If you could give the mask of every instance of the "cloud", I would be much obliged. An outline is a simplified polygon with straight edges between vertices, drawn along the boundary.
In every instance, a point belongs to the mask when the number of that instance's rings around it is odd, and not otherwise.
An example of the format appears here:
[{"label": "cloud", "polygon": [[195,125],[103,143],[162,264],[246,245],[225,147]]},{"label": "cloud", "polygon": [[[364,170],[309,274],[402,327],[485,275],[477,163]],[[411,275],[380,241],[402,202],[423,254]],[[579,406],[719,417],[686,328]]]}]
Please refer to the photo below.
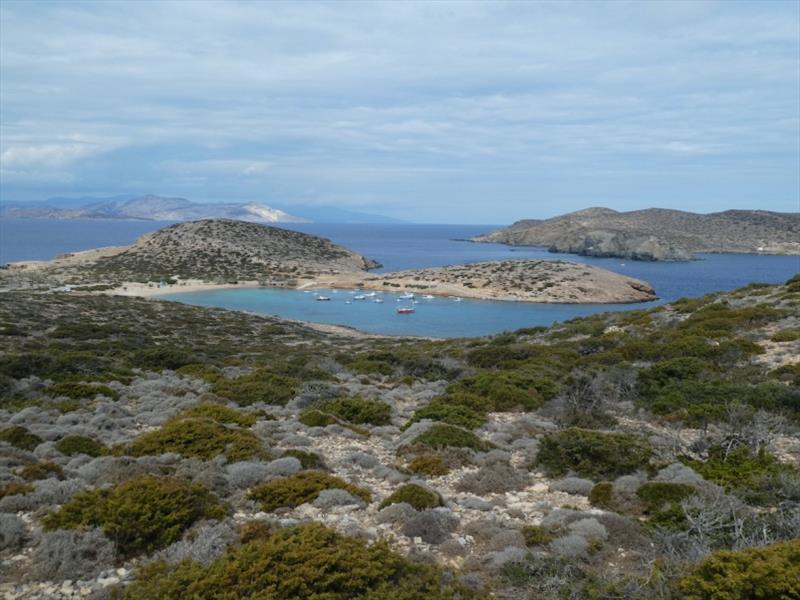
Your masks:
[{"label": "cloud", "polygon": [[[283,200],[345,203],[368,198],[401,214],[413,203],[421,219],[440,220],[464,214],[464,203],[475,203],[472,217],[496,221],[537,214],[542,206],[659,200],[698,209],[696,170],[706,168],[702,208],[724,208],[727,202],[771,202],[774,208],[792,209],[800,195],[795,169],[800,156],[800,9],[796,3],[702,2],[473,2],[467,3],[193,2],[188,13],[186,2],[6,2],[0,4],[0,138],[3,175],[0,194],[36,194],[33,174],[41,173],[43,193],[65,180],[77,191],[147,181],[149,189],[211,200],[273,195]],[[17,187],[14,173],[25,173],[25,189]]]}]

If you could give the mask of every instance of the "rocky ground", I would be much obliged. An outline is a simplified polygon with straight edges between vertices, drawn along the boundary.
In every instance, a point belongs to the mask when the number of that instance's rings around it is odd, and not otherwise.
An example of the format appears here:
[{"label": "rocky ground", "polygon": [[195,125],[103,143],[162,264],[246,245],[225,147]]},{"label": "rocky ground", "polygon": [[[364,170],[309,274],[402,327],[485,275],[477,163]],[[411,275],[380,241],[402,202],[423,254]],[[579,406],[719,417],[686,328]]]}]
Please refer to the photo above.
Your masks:
[{"label": "rocky ground", "polygon": [[[800,288],[796,280],[785,286],[762,286],[632,313],[604,315],[489,338],[437,342],[340,336],[269,318],[142,299],[76,294],[7,292],[0,295],[0,423],[0,592],[7,598],[105,598],[131,584],[146,565],[163,560],[173,568],[184,559],[211,566],[227,549],[239,547],[258,523],[278,532],[312,521],[368,543],[384,538],[404,557],[452,571],[466,590],[499,598],[678,598],[689,592],[680,583],[696,562],[722,549],[748,550],[800,536],[800,453],[797,425]],[[223,505],[222,513],[187,524],[173,540],[143,552],[125,552],[125,528],[112,535],[107,515],[92,527],[48,526],[53,514],[88,490],[110,490],[149,475],[199,484]],[[300,503],[253,494],[264,485],[293,485],[310,474],[340,478]],[[384,506],[385,500],[413,483],[423,494]],[[220,434],[236,440],[208,454],[205,444]],[[657,563],[661,579],[654,586],[653,567]],[[718,459],[724,448],[738,458]],[[201,424],[214,434],[193,434]]]}]

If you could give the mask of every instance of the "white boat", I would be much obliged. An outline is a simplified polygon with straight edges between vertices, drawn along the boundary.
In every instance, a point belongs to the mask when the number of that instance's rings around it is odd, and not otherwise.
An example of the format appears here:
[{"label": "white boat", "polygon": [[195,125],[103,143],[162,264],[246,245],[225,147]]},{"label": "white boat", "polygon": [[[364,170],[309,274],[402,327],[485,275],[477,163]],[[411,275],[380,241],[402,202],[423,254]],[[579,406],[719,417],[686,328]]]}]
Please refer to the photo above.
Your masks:
[{"label": "white boat", "polygon": [[458,297],[453,297],[453,301],[456,302],[462,302],[463,300],[462,298]]},{"label": "white boat", "polygon": [[431,300],[435,299],[435,296],[428,294],[424,295],[423,298],[427,300]]},{"label": "white boat", "polygon": [[377,295],[376,292],[370,292],[365,294],[366,297],[375,297]]},{"label": "white boat", "polygon": [[384,303],[384,300],[381,298],[377,298],[372,301],[375,303]]},{"label": "white boat", "polygon": [[415,297],[414,293],[407,292],[398,297],[401,299],[412,299]]},{"label": "white boat", "polygon": [[331,299],[330,297],[322,295],[318,295],[315,299],[317,300],[315,301],[330,301]]},{"label": "white boat", "polygon": [[397,309],[397,313],[400,314],[410,314],[415,313],[415,308],[413,307],[398,307]]},{"label": "white boat", "polygon": [[358,294],[360,295],[354,295],[353,298],[355,300],[365,300],[366,296],[362,294]]}]

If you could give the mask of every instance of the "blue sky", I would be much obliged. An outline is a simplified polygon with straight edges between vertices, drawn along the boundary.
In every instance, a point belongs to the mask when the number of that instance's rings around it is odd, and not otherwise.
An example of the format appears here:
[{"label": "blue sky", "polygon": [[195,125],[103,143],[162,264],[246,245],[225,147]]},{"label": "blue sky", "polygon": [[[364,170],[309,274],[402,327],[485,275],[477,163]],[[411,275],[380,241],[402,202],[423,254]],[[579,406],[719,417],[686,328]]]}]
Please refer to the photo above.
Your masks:
[{"label": "blue sky", "polygon": [[151,192],[203,201],[254,201],[290,207],[292,203],[333,205],[424,222],[500,223],[601,205],[622,210],[658,206],[706,212],[731,208],[800,211],[800,3],[790,0],[747,2],[384,2],[20,2],[2,0],[0,16],[0,200],[39,200],[56,195],[106,195]]}]

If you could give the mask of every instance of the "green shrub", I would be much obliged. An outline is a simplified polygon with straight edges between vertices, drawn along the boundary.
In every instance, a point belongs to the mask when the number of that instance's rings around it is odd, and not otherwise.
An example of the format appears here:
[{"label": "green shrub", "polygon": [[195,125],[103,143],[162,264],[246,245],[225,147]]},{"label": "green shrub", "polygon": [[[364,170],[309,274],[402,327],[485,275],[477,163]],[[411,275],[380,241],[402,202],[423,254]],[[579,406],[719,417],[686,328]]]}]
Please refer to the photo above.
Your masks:
[{"label": "green shrub", "polygon": [[720,551],[699,562],[680,582],[684,600],[747,600],[751,599],[792,600],[800,597],[800,539],[786,542],[737,551]]},{"label": "green shrub", "polygon": [[461,428],[446,424],[435,424],[419,435],[413,440],[413,444],[417,444],[434,449],[455,448],[466,448],[478,451],[487,451],[492,446],[488,442],[484,441],[472,432]]},{"label": "green shrub", "polygon": [[523,526],[522,533],[526,546],[530,547],[541,546],[548,544],[556,538],[556,535],[548,529],[539,525]]},{"label": "green shrub", "polygon": [[770,502],[769,490],[764,488],[770,478],[784,473],[797,477],[797,471],[792,466],[778,463],[774,456],[764,451],[753,454],[748,447],[741,446],[726,454],[721,447],[716,446],[711,448],[708,453],[708,459],[703,461],[684,459],[684,463],[690,466],[707,480],[722,486],[728,490],[741,490],[749,492],[753,501]]},{"label": "green shrub", "polygon": [[774,333],[770,338],[771,341],[776,342],[789,342],[796,341],[800,339],[800,330],[785,330]]},{"label": "green shrub", "polygon": [[438,507],[444,505],[441,495],[416,484],[404,484],[379,504],[379,510],[391,505],[404,502],[409,504],[417,510],[421,510]]},{"label": "green shrub", "polygon": [[210,383],[214,383],[224,377],[222,373],[216,366],[199,363],[192,363],[181,367],[175,370],[177,373],[197,379],[201,379]]},{"label": "green shrub", "polygon": [[272,373],[264,369],[260,369],[249,374],[233,379],[222,378],[213,383],[213,393],[233,401],[242,406],[246,406],[260,402],[277,405],[284,405],[295,396],[298,383],[296,379]]},{"label": "green shrub", "polygon": [[303,469],[309,469],[322,468],[324,463],[321,457],[315,453],[297,449],[286,449],[281,455],[281,457],[293,457],[299,460]]},{"label": "green shrub", "polygon": [[26,494],[34,490],[34,486],[27,483],[10,482],[4,485],[0,486],[0,499],[5,498],[3,497],[22,494]]},{"label": "green shrub", "polygon": [[124,592],[124,600],[141,600],[189,598],[208,600],[255,600],[259,599],[280,600],[475,600],[484,596],[460,585],[452,577],[448,578],[435,566],[413,563],[392,551],[387,542],[383,541],[368,545],[362,540],[346,537],[318,523],[310,523],[279,530],[271,535],[259,536],[244,545],[231,547],[222,557],[207,565],[186,561],[173,566],[163,562],[155,562],[141,568],[132,584]]},{"label": "green shrub", "polygon": [[275,479],[257,486],[250,491],[249,498],[260,502],[263,510],[269,512],[283,507],[292,508],[308,502],[313,502],[323,490],[336,488],[345,490],[367,502],[371,502],[371,495],[369,491],[350,484],[340,478],[317,471],[304,471],[291,476]]},{"label": "green shrub", "polygon": [[468,429],[474,429],[486,423],[486,414],[481,410],[476,410],[475,406],[478,402],[467,402],[471,397],[463,395],[449,395],[435,398],[421,408],[416,410],[409,421],[403,426],[404,430],[414,423],[426,419],[437,421]]},{"label": "green shrub", "polygon": [[31,481],[46,479],[52,476],[62,480],[64,476],[63,468],[59,465],[49,461],[39,463],[31,463],[24,466],[19,473],[22,478],[26,480]]},{"label": "green shrub", "polygon": [[14,446],[23,450],[30,451],[34,450],[43,441],[40,437],[33,434],[26,428],[21,426],[15,426],[0,430],[0,441],[6,442]]},{"label": "green shrub", "polygon": [[223,405],[215,403],[204,403],[193,407],[181,413],[177,418],[189,418],[193,417],[209,419],[224,424],[235,424],[244,427],[248,427],[254,425],[257,419],[255,415],[241,412]]},{"label": "green shrub", "polygon": [[173,452],[185,457],[209,460],[217,456],[225,456],[228,461],[233,462],[263,455],[262,442],[251,431],[227,426],[209,418],[187,418],[177,417],[164,424],[160,429],[142,434],[131,443],[128,450],[132,456],[157,455]]},{"label": "green shrub", "polygon": [[300,413],[298,417],[299,422],[309,427],[326,427],[326,426],[340,423],[339,419],[333,415],[321,411],[316,409],[309,409]]},{"label": "green shrub", "polygon": [[391,408],[386,402],[368,400],[358,397],[352,398],[341,398],[320,403],[315,406],[321,411],[332,414],[350,423],[357,424],[369,424],[379,426],[390,424]]},{"label": "green shrub", "polygon": [[588,496],[589,503],[594,506],[608,510],[614,510],[615,505],[614,501],[613,484],[610,482],[600,482],[594,485]]},{"label": "green shrub", "polygon": [[198,520],[220,518],[225,514],[225,510],[212,493],[202,486],[168,478],[161,478],[148,475],[132,479],[109,489],[83,491],[74,496],[59,509],[44,517],[43,524],[46,531],[84,527],[101,527],[106,535],[114,542],[121,557],[128,557],[162,548],[178,540],[186,529]]},{"label": "green shrub", "polygon": [[78,454],[84,454],[93,457],[101,456],[107,452],[107,448],[101,443],[92,438],[78,435],[69,435],[59,440],[55,445],[55,449],[65,455],[70,456]]},{"label": "green shrub", "polygon": [[447,475],[451,470],[440,456],[429,454],[416,457],[410,461],[407,468],[411,473],[433,477]]},{"label": "green shrub", "polygon": [[550,396],[553,383],[549,380],[543,384],[543,378],[521,371],[489,371],[465,378],[455,383],[448,388],[448,392],[453,393],[462,392],[476,396],[482,399],[488,411],[533,410],[540,407],[544,402],[545,398],[536,386],[543,387],[546,394]]},{"label": "green shrub", "polygon": [[92,399],[98,395],[102,395],[117,401],[119,397],[119,393],[105,385],[73,382],[64,381],[50,386],[46,389],[46,393],[52,397],[65,396],[72,399]]},{"label": "green shrub", "polygon": [[692,485],[678,483],[650,481],[644,483],[637,489],[636,494],[643,504],[646,512],[650,513],[660,511],[671,506],[696,493],[695,489]]},{"label": "green shrub", "polygon": [[192,364],[197,362],[195,357],[190,353],[184,349],[172,347],[157,347],[140,350],[132,354],[130,358],[130,363],[134,366],[142,368],[159,370],[164,369],[176,370],[187,365]]},{"label": "green shrub", "polygon": [[651,449],[646,442],[632,435],[617,433],[606,433],[576,428],[570,428],[565,430],[545,435],[541,441],[537,457],[537,464],[543,467],[549,477],[562,476],[570,472],[591,479],[612,479],[635,471],[647,465],[651,454]]}]

